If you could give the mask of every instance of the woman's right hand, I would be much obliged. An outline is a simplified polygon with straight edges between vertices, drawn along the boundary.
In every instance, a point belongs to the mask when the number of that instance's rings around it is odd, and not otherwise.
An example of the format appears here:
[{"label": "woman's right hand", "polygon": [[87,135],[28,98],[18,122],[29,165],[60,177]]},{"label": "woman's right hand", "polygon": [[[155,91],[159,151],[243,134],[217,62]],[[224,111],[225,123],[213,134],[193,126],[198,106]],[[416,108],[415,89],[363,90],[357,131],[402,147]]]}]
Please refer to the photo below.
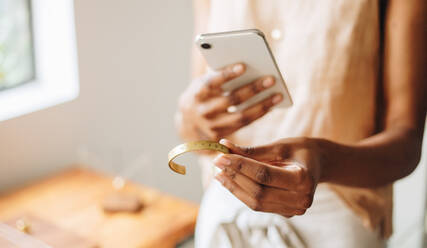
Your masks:
[{"label": "woman's right hand", "polygon": [[188,140],[218,140],[231,134],[243,127],[248,125],[265,114],[275,105],[282,101],[283,96],[280,94],[274,94],[259,102],[247,108],[240,111],[232,112],[228,111],[229,107],[238,105],[266,89],[272,87],[275,83],[274,77],[270,76],[261,77],[252,82],[234,90],[228,94],[224,94],[221,86],[229,81],[242,75],[245,71],[245,64],[234,64],[215,72],[206,74],[203,76],[194,80],[180,98],[179,104],[180,112],[178,123],[181,135]]}]

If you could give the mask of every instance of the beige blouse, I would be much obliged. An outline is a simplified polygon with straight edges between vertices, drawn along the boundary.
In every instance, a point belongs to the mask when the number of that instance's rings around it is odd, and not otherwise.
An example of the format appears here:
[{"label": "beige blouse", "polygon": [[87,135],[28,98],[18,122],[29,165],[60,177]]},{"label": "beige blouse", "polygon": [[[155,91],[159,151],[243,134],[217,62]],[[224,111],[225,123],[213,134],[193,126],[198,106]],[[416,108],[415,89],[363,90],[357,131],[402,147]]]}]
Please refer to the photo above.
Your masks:
[{"label": "beige blouse", "polygon": [[[271,142],[281,138],[298,136],[319,137],[342,143],[353,144],[373,134],[375,123],[376,95],[379,66],[379,4],[377,0],[321,0],[211,0],[208,32],[216,32],[252,28],[258,28],[265,33],[282,72],[294,102],[293,107],[286,109],[275,109],[261,119],[235,133],[231,140],[243,145],[259,145]],[[330,184],[330,186],[364,222],[365,226],[380,229],[383,237],[390,237],[392,230],[392,186],[368,189],[356,188]]]}]

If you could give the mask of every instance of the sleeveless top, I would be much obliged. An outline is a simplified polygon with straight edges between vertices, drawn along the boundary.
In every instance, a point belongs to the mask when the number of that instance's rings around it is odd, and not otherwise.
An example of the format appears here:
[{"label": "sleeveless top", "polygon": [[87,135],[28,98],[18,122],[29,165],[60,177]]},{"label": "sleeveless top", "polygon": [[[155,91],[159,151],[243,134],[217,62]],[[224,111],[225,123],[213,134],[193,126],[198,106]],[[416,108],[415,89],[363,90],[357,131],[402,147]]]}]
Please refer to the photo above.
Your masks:
[{"label": "sleeveless top", "polygon": [[[302,136],[323,138],[345,144],[353,144],[373,134],[375,126],[376,96],[379,74],[379,54],[380,42],[379,3],[375,0],[321,0],[211,0],[207,32],[218,32],[252,28],[257,28],[264,32],[285,80],[294,103],[292,107],[284,109],[277,108],[250,125],[241,129],[231,136],[231,140],[239,144],[252,146],[270,143],[281,138]],[[389,237],[392,232],[392,185],[378,188],[358,188],[327,184],[362,220],[365,226],[374,229],[379,229],[383,237]]]}]

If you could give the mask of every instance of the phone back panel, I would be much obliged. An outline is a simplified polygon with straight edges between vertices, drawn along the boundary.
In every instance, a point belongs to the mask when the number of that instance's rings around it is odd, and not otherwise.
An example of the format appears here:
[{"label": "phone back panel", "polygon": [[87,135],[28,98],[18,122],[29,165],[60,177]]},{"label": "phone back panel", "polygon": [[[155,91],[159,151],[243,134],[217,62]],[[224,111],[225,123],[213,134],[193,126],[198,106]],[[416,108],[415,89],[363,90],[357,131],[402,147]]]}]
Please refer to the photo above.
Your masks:
[{"label": "phone back panel", "polygon": [[[223,85],[223,91],[230,91],[246,84],[252,82],[258,78],[270,75],[275,77],[276,83],[273,87],[266,90],[236,107],[239,109],[245,108],[277,92],[283,94],[283,101],[277,107],[287,107],[292,105],[292,101],[284,80],[279,70],[268,45],[261,31],[254,29],[249,30],[235,31],[228,32],[204,34],[200,35],[196,38],[196,44],[212,70],[216,70],[220,69],[228,65],[238,63],[244,63],[247,69],[243,75]],[[208,50],[201,47],[202,43],[207,43],[211,46]]]}]

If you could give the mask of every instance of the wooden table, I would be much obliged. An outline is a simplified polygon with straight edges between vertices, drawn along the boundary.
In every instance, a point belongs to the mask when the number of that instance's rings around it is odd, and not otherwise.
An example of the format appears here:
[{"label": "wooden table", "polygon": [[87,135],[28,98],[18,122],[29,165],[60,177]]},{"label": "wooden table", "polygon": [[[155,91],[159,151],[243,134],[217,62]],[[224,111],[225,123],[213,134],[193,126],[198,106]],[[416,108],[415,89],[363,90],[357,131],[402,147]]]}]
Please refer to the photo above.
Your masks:
[{"label": "wooden table", "polygon": [[[23,215],[30,215],[47,222],[59,229],[69,232],[97,245],[90,247],[115,248],[154,247],[173,247],[179,242],[193,235],[198,209],[197,205],[159,192],[153,189],[132,183],[127,183],[122,190],[126,192],[136,194],[140,197],[146,207],[138,213],[120,213],[110,214],[103,211],[100,203],[103,199],[114,191],[112,184],[112,178],[90,170],[74,168],[37,183],[4,195],[0,195],[0,221],[11,221]],[[76,247],[71,244],[70,247]]]}]

